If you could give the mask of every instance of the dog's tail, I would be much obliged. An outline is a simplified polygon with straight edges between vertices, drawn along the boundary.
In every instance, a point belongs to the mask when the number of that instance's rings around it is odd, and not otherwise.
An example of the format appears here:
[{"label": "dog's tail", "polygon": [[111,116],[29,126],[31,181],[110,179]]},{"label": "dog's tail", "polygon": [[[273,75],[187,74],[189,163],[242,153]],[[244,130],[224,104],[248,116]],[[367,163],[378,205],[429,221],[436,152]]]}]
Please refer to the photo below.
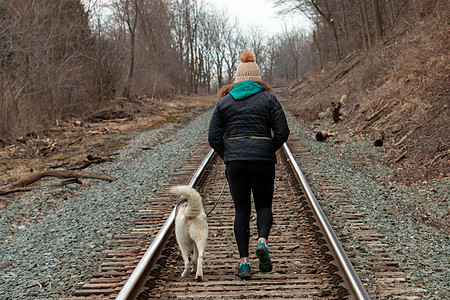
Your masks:
[{"label": "dog's tail", "polygon": [[202,199],[200,195],[195,189],[185,185],[180,185],[182,186],[177,186],[171,187],[170,192],[177,195],[184,196],[187,200],[188,203],[186,208],[185,213],[187,217],[194,217],[198,215],[202,212],[204,211],[202,203]]}]

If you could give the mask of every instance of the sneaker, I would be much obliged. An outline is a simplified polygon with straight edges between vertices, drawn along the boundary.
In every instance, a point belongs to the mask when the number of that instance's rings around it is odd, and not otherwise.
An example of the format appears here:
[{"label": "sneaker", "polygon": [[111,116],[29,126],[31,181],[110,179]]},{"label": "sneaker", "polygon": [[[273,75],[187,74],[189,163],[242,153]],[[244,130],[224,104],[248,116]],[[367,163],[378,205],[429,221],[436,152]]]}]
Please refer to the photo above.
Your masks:
[{"label": "sneaker", "polygon": [[240,263],[239,266],[237,273],[238,276],[242,279],[250,279],[251,277],[251,267],[250,263]]},{"label": "sneaker", "polygon": [[259,241],[256,248],[256,255],[259,260],[259,268],[260,272],[268,272],[272,271],[272,266],[271,257],[268,249],[266,245],[260,241]]}]

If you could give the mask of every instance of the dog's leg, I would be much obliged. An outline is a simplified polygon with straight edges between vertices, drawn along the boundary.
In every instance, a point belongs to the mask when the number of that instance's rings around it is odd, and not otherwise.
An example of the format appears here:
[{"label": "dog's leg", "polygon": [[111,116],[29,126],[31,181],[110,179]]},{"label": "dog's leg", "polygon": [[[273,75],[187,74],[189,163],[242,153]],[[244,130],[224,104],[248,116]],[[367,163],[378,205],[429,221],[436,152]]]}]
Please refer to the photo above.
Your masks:
[{"label": "dog's leg", "polygon": [[196,280],[197,282],[201,282],[203,278],[203,258],[205,250],[206,245],[204,241],[202,240],[198,241],[196,241],[195,244],[196,252],[194,249],[194,254],[195,252],[197,253],[197,257],[196,262],[197,262],[196,275]]},{"label": "dog's leg", "polygon": [[198,253],[197,246],[195,242],[193,242],[193,257],[191,263],[192,261],[192,271],[196,270],[197,268]]},{"label": "dog's leg", "polygon": [[189,251],[185,249],[181,248],[181,251],[182,257],[184,261],[184,270],[182,274],[181,273],[181,277],[186,277],[190,272],[190,266],[189,255]]}]

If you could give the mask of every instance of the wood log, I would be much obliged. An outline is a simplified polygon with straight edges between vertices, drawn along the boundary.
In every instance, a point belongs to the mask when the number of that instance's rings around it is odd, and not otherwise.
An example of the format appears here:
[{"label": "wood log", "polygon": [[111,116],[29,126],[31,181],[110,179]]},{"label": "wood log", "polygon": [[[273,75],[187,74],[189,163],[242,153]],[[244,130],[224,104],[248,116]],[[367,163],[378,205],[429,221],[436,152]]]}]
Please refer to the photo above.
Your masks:
[{"label": "wood log", "polygon": [[316,140],[320,142],[325,141],[327,138],[331,136],[335,136],[337,134],[333,133],[332,133],[328,131],[320,131],[316,133]]},{"label": "wood log", "polygon": [[89,172],[82,172],[70,170],[54,170],[50,169],[48,170],[35,172],[32,174],[24,178],[1,187],[0,188],[0,195],[5,195],[11,193],[25,191],[35,189],[27,186],[43,178],[48,177],[55,177],[61,179],[70,179],[89,178],[103,180],[110,182],[115,181],[117,178],[107,175]]}]

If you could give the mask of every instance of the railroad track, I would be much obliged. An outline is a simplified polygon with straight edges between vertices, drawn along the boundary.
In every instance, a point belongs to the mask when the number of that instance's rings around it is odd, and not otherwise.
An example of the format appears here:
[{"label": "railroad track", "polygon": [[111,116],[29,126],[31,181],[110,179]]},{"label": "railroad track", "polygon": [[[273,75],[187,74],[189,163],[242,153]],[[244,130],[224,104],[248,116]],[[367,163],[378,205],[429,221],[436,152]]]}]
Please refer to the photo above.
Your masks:
[{"label": "railroad track", "polygon": [[[262,274],[257,271],[257,260],[254,253],[250,253],[250,260],[254,262],[251,280],[242,280],[235,276],[239,258],[233,232],[233,207],[228,188],[215,205],[225,180],[223,163],[204,146],[179,173],[172,184],[188,184],[194,186],[203,195],[205,208],[208,213],[209,237],[204,266],[204,282],[195,282],[194,277],[180,278],[183,262],[173,234],[173,208],[176,198],[168,193],[156,199],[149,199],[149,209],[140,211],[136,216],[136,228],[129,234],[116,237],[112,250],[106,252],[107,257],[101,267],[101,272],[93,274],[93,278],[80,289],[74,292],[74,297],[65,299],[93,298],[120,299],[184,298],[213,299],[257,298],[338,299],[368,299],[369,296],[338,241],[307,184],[303,183],[304,177],[295,162],[294,158],[287,147],[278,152],[278,159],[274,198],[274,223],[269,240],[269,246],[273,258],[274,268],[273,272]],[[379,270],[388,272],[396,279],[387,281],[400,290],[407,288],[400,279],[405,276],[391,262],[375,256]],[[256,226],[253,218],[251,232],[256,234]],[[380,288],[377,284],[365,283],[372,288]],[[254,235],[251,241],[255,242],[258,238]],[[296,145],[296,151],[304,151]],[[376,291],[375,295],[382,295],[381,291]],[[202,158],[208,153],[210,159]],[[202,167],[197,168],[201,160]],[[379,265],[385,262],[385,268]]]}]

